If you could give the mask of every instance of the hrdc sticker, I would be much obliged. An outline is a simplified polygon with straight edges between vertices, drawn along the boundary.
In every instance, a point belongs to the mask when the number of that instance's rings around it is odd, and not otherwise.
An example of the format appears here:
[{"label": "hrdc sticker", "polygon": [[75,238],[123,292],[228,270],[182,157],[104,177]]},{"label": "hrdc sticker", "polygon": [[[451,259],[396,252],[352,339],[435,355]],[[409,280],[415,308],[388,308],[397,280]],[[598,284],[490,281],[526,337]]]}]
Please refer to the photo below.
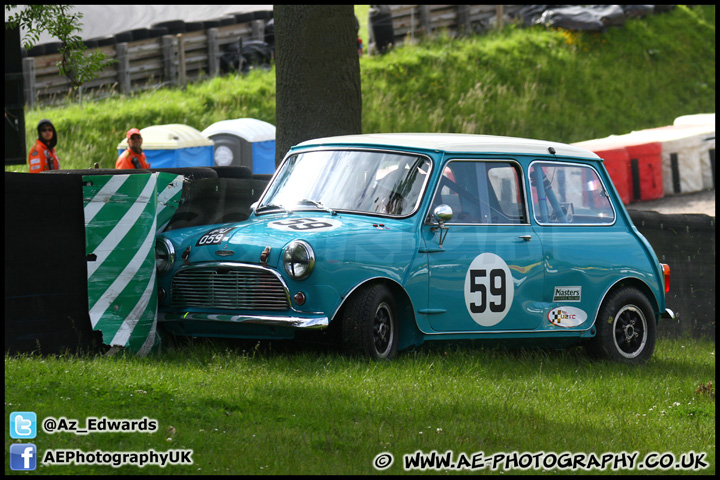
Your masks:
[{"label": "hrdc sticker", "polygon": [[579,326],[587,320],[587,316],[584,311],[574,307],[559,307],[551,310],[548,314],[548,320],[554,325],[561,327],[566,327],[566,328]]},{"label": "hrdc sticker", "polygon": [[559,286],[561,287],[556,286],[554,289],[553,302],[581,302],[581,286]]},{"label": "hrdc sticker", "polygon": [[277,230],[286,231],[303,232],[324,230],[324,231],[336,229],[342,225],[342,223],[333,219],[298,218],[287,219],[275,221],[268,223],[268,226]]},{"label": "hrdc sticker", "polygon": [[512,305],[514,294],[514,285],[510,269],[502,258],[492,253],[483,253],[475,258],[468,269],[465,280],[464,295],[466,306],[471,317],[479,325],[489,327],[495,325],[504,319]]}]

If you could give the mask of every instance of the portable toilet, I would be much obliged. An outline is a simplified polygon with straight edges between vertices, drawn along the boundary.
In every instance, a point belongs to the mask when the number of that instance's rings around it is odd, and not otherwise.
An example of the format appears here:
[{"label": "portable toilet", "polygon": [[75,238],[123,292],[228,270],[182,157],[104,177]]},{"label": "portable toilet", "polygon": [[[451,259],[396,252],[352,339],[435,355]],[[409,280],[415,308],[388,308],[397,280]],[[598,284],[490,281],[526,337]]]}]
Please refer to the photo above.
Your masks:
[{"label": "portable toilet", "polygon": [[[151,126],[141,129],[140,132],[143,138],[143,151],[152,168],[165,168],[213,166],[214,142],[195,128],[182,124],[168,124]],[[119,155],[127,149],[127,139],[123,139],[117,147]]]},{"label": "portable toilet", "polygon": [[251,169],[254,174],[273,174],[275,170],[275,138],[276,128],[271,124],[254,118],[238,118],[240,119],[218,121],[207,128],[201,133],[215,142],[214,164],[218,166],[226,166],[230,165],[245,166]]}]

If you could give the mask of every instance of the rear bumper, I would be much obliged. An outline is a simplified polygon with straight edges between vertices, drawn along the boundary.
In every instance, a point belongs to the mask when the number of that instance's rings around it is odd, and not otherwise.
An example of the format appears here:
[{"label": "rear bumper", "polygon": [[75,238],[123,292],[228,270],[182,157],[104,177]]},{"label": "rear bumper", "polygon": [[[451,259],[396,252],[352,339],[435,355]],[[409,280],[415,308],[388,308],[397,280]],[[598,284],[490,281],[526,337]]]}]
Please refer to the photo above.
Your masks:
[{"label": "rear bumper", "polygon": [[667,308],[666,308],[664,312],[661,314],[661,318],[668,319],[675,319],[675,315],[673,311],[671,309]]}]

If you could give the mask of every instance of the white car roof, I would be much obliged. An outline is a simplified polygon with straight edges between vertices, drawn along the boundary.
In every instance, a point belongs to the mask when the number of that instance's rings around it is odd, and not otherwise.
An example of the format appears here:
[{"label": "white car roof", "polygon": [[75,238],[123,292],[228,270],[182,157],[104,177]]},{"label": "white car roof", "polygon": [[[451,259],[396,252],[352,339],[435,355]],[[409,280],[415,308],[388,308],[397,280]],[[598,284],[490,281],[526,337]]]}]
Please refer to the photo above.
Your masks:
[{"label": "white car roof", "polygon": [[595,153],[583,148],[561,143],[539,140],[500,136],[468,134],[434,133],[385,133],[381,134],[367,134],[330,137],[309,140],[296,145],[299,147],[341,145],[359,145],[415,148],[456,153],[501,153],[543,155],[549,155],[549,146],[555,150],[555,155],[601,160]]}]

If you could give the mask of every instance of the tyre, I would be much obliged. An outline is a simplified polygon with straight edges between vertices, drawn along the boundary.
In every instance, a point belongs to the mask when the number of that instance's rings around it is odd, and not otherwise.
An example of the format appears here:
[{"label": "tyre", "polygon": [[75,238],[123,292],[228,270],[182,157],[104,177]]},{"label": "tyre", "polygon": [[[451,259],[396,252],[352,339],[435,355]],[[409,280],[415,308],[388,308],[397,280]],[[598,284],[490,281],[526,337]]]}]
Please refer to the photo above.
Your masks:
[{"label": "tyre", "polygon": [[641,364],[647,362],[652,355],[656,340],[656,326],[655,317],[651,303],[646,296],[634,287],[625,287],[612,293],[606,300],[601,308],[596,321],[597,334],[589,346],[590,352],[618,362],[629,364]]},{"label": "tyre", "polygon": [[385,285],[376,284],[360,289],[349,301],[346,307],[342,325],[343,338],[346,346],[352,351],[359,352],[373,359],[391,359],[397,354],[398,336],[398,323],[396,303],[390,291]]}]

